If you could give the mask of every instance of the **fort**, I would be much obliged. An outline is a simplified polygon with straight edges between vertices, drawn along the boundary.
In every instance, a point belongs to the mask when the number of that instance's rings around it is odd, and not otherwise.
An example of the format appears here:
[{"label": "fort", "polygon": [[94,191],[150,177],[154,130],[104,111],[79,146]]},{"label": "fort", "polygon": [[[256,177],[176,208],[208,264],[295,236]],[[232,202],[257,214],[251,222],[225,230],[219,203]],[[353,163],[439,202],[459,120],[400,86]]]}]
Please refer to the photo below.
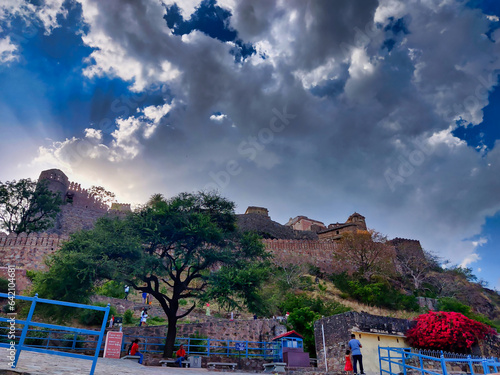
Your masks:
[{"label": "fort", "polygon": [[[49,188],[60,195],[64,203],[54,222],[54,226],[46,232],[26,234],[7,234],[0,232],[0,277],[5,271],[1,268],[14,264],[18,270],[20,279],[19,288],[24,289],[29,283],[25,276],[25,270],[46,269],[45,258],[61,247],[71,234],[79,230],[93,228],[97,219],[106,216],[122,216],[132,211],[130,204],[118,203],[106,204],[88,190],[81,187],[79,183],[69,181],[68,177],[60,169],[50,169],[40,173],[39,181],[46,181]],[[245,213],[237,216],[237,224],[240,230],[250,230],[261,234],[266,249],[274,255],[275,262],[279,264],[304,264],[304,259],[323,272],[330,273],[335,271],[334,253],[343,234],[367,229],[365,217],[358,213],[354,213],[343,223],[336,223],[325,226],[322,222],[299,215],[284,225],[270,219],[268,208],[249,206]],[[419,242],[415,240],[394,239],[391,244],[397,248],[405,248],[423,255]]]}]

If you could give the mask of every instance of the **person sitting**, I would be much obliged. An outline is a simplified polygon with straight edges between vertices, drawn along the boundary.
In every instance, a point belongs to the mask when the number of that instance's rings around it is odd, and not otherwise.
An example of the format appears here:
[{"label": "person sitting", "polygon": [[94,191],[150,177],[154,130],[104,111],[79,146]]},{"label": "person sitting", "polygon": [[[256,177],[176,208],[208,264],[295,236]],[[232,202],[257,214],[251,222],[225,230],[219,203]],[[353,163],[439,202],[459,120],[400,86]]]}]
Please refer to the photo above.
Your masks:
[{"label": "person sitting", "polygon": [[178,364],[179,367],[182,367],[182,360],[184,360],[187,358],[186,353],[182,344],[181,344],[179,349],[176,353],[177,360],[176,358],[175,363]]},{"label": "person sitting", "polygon": [[140,340],[139,339],[135,339],[132,343],[132,345],[130,351],[130,355],[134,356],[138,356],[140,357],[138,361],[139,364],[142,364],[143,360],[143,354],[139,352],[139,346],[138,344]]}]

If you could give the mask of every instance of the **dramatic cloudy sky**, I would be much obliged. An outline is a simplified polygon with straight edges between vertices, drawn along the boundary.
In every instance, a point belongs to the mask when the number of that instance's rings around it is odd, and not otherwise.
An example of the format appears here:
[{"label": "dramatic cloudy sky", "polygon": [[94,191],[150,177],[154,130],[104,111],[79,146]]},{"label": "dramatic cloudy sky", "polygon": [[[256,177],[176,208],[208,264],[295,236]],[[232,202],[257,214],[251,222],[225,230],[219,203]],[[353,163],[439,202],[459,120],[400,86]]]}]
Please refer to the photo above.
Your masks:
[{"label": "dramatic cloudy sky", "polygon": [[249,205],[267,206],[273,219],[284,224],[291,216],[304,215],[327,223],[345,221],[354,210],[366,216],[368,226],[390,236],[419,239],[426,250],[433,251],[456,264],[471,267],[477,276],[489,281],[491,287],[500,288],[500,128],[500,89],[497,85],[500,68],[500,2],[492,0],[202,0],[169,1],[164,0],[4,0],[0,2],[0,181],[37,176],[42,169],[59,168],[86,187],[98,183],[117,193],[121,202],[143,203],[154,192],[171,196],[179,192],[216,188],[236,203],[239,214]]}]

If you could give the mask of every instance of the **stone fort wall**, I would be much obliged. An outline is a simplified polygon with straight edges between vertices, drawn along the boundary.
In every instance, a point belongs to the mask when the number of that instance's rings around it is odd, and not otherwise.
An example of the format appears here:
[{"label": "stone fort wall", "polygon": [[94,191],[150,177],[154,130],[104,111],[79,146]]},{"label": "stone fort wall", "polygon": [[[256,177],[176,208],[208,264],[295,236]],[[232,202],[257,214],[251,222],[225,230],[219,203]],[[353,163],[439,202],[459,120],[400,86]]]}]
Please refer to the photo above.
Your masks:
[{"label": "stone fort wall", "polygon": [[293,240],[271,239],[264,239],[263,242],[267,251],[273,254],[275,263],[279,265],[290,264],[300,265],[305,263],[313,265],[317,267],[323,272],[330,273],[335,270],[335,264],[333,256],[338,245],[330,241],[308,240]]},{"label": "stone fort wall", "polygon": [[70,237],[63,235],[40,233],[33,233],[29,235],[22,233],[18,235],[14,233],[8,235],[0,232],[0,266],[4,266],[11,265],[17,268],[30,270],[45,269],[44,258],[49,254],[51,254],[61,247],[62,243]]},{"label": "stone fort wall", "polygon": [[[54,233],[32,233],[28,235],[24,233],[18,235],[13,233],[8,235],[4,233],[0,233],[0,267],[5,267],[8,265],[12,265],[21,270],[37,270],[46,268],[44,261],[47,256],[53,253],[62,246],[63,242],[69,239],[69,235],[62,235]],[[275,261],[278,265],[291,264],[301,264],[308,263],[317,266],[323,272],[332,272],[334,269],[333,254],[337,245],[332,242],[323,242],[311,240],[305,240],[301,241],[293,240],[277,240],[265,239],[263,242],[267,251],[273,254]],[[22,285],[27,284],[23,281]]]},{"label": "stone fort wall", "polygon": [[61,210],[58,214],[53,227],[47,232],[58,234],[70,234],[83,229],[87,230],[93,228],[96,220],[106,215],[120,216],[130,212],[130,204],[113,204],[111,208],[97,197],[92,194],[89,190],[82,188],[80,184],[74,182],[70,182],[68,178],[61,170],[55,169],[42,171],[39,177],[39,181],[44,181],[50,190],[59,194],[64,204],[60,206]]}]

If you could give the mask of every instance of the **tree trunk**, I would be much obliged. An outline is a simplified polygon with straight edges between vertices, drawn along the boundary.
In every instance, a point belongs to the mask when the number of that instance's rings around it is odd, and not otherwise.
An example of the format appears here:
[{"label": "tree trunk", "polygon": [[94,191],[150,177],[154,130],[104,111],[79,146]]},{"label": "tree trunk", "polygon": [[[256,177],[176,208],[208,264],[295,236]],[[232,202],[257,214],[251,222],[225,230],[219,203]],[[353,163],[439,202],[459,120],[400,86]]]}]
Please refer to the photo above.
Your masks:
[{"label": "tree trunk", "polygon": [[164,358],[172,358],[176,337],[177,328],[176,326],[177,322],[177,318],[175,317],[168,316],[168,326],[167,333],[164,350],[163,355]]}]

